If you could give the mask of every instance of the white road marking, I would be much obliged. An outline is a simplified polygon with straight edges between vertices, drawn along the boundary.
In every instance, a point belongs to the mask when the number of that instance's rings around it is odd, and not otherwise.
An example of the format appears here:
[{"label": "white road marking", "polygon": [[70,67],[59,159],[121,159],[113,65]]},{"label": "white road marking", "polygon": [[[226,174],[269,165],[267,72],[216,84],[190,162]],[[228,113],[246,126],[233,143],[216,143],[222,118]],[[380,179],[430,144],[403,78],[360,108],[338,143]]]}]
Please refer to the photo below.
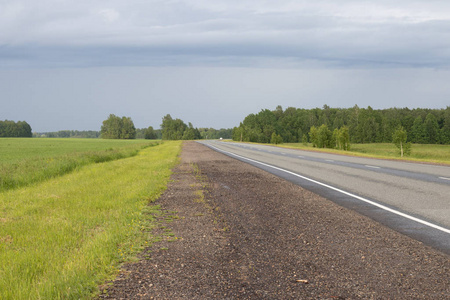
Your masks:
[{"label": "white road marking", "polygon": [[377,166],[365,165],[365,167],[370,168],[379,169],[381,168]]},{"label": "white road marking", "polygon": [[450,178],[443,177],[439,177],[440,179],[449,180],[450,182]]},{"label": "white road marking", "polygon": [[281,153],[282,155],[286,155],[286,153]]},{"label": "white road marking", "polygon": [[[353,194],[329,185],[304,176],[281,168],[264,163],[251,159],[226,151],[220,149],[213,146],[209,146],[211,147],[220,151],[220,152],[227,153],[233,156],[264,166],[272,168],[303,179],[314,183],[319,185],[341,193],[359,200],[382,209],[384,210],[403,217],[419,223],[441,231],[450,234],[450,230],[429,222],[409,215],[405,213],[396,210],[375,202]],[[450,178],[444,178],[449,180]]]},{"label": "white road marking", "polygon": [[329,159],[325,160],[325,161],[330,162],[334,162],[334,160],[327,160]]},{"label": "white road marking", "polygon": [[304,158],[304,156],[296,156],[299,158]]}]

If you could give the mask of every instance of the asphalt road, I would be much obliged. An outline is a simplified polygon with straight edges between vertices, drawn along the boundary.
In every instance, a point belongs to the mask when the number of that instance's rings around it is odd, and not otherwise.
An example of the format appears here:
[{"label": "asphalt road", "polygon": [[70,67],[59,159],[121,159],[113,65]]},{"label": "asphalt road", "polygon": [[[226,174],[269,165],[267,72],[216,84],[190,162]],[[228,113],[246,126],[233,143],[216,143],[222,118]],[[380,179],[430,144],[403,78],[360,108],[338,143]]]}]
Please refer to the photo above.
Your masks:
[{"label": "asphalt road", "polygon": [[239,143],[230,143],[214,141],[206,141],[202,143],[216,150],[256,166],[293,182],[341,205],[358,211],[363,214],[396,230],[408,235],[444,252],[450,254],[450,167],[406,162],[354,157],[251,144]]}]

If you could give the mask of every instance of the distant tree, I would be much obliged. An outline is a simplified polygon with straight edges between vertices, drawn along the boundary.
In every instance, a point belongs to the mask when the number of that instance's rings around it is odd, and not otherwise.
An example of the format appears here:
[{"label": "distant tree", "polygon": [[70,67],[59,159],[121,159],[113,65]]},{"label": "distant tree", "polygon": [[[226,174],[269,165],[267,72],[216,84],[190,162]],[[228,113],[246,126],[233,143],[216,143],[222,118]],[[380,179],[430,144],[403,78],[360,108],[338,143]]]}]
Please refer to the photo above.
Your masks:
[{"label": "distant tree", "polygon": [[273,144],[279,144],[283,143],[283,141],[282,137],[274,132],[273,132],[271,136],[271,138],[270,143]]},{"label": "distant tree", "polygon": [[332,137],[332,140],[334,144],[336,149],[338,149],[348,151],[350,147],[350,145],[349,128],[347,126],[343,126],[339,129],[334,129]]},{"label": "distant tree", "polygon": [[441,129],[440,135],[440,139],[442,144],[450,144],[450,105],[445,111],[443,117],[443,126]]},{"label": "distant tree", "polygon": [[311,142],[313,147],[318,147],[319,143],[318,130],[315,126],[312,126],[310,129],[309,135],[310,139]]},{"label": "distant tree", "polygon": [[393,142],[397,147],[400,151],[401,158],[405,155],[409,155],[411,151],[411,144],[410,142],[406,143],[407,138],[407,134],[403,127],[401,126],[400,126],[394,131],[393,136]]},{"label": "distant tree", "polygon": [[193,125],[189,122],[188,124],[188,128],[184,131],[182,139],[185,140],[194,140],[201,139],[201,137],[200,133],[198,129],[193,127]]},{"label": "distant tree", "polygon": [[0,121],[0,137],[31,137],[33,136],[31,127],[27,122],[23,121],[18,121],[17,123],[13,121],[7,120],[3,121]]},{"label": "distant tree", "polygon": [[352,108],[348,109],[349,110],[349,114],[347,123],[349,127],[351,134],[352,138],[352,142],[357,142],[355,143],[361,142],[359,132],[360,132],[359,127],[360,129],[360,110],[359,106],[355,104],[356,105]]},{"label": "distant tree", "polygon": [[32,137],[32,131],[31,127],[27,122],[23,121],[19,121],[18,123],[17,121],[17,128],[18,136],[21,137]]},{"label": "distant tree", "polygon": [[232,129],[230,128],[220,128],[216,133],[216,138],[231,139],[232,135]]},{"label": "distant tree", "polygon": [[157,139],[157,135],[155,131],[152,126],[149,126],[145,131],[145,139]]},{"label": "distant tree", "polygon": [[436,118],[432,113],[428,113],[424,122],[427,140],[427,143],[432,144],[437,143],[439,140],[439,125]]},{"label": "distant tree", "polygon": [[278,105],[273,113],[274,113],[274,114],[276,118],[276,119],[280,119],[283,118],[283,109],[281,105]]},{"label": "distant tree", "polygon": [[122,126],[120,134],[120,138],[123,139],[135,139],[136,137],[136,129],[133,122],[130,117],[122,117]]},{"label": "distant tree", "polygon": [[308,142],[308,139],[306,134],[303,134],[302,137],[302,141],[301,139],[302,144],[306,146]]},{"label": "distant tree", "polygon": [[108,118],[109,119],[107,119],[103,121],[103,125],[101,127],[101,137],[105,139],[118,139],[121,137],[122,119],[114,114],[110,114]]},{"label": "distant tree", "polygon": [[123,117],[121,118],[110,113],[108,119],[104,120],[101,129],[101,137],[105,139],[135,139],[136,135],[136,129],[131,118],[127,117]]},{"label": "distant tree", "polygon": [[232,140],[235,141],[240,141],[240,142],[244,141],[244,126],[242,122],[241,122],[239,126],[240,127],[234,127],[232,131]]},{"label": "distant tree", "polygon": [[427,141],[427,136],[426,129],[421,116],[417,116],[414,121],[411,130],[411,136],[410,140],[414,143],[426,143]]},{"label": "distant tree", "polygon": [[327,125],[323,124],[322,124],[317,131],[317,147],[322,148],[332,148],[332,132],[329,130]]},{"label": "distant tree", "polygon": [[136,139],[145,139],[145,133],[147,129],[148,128],[136,128]]},{"label": "distant tree", "polygon": [[161,123],[162,139],[165,140],[180,140],[201,139],[200,133],[198,129],[193,127],[193,126],[190,122],[188,127],[181,119],[174,119],[168,114],[163,117],[162,124]]},{"label": "distant tree", "polygon": [[218,130],[217,129],[209,128],[199,128],[199,131],[202,139],[217,139],[221,138],[226,139],[231,139],[232,137],[233,129],[226,129],[222,128]]},{"label": "distant tree", "polygon": [[332,140],[336,149],[340,149],[339,133],[339,129],[335,128],[333,131],[332,138]]},{"label": "distant tree", "polygon": [[68,130],[61,130],[63,131],[53,132],[47,132],[33,133],[34,138],[35,137],[39,137],[58,138],[97,138],[101,135],[99,131],[88,131]]},{"label": "distant tree", "polygon": [[173,119],[170,114],[165,115],[163,119],[161,126],[162,134],[162,139],[165,140],[181,140],[183,136],[185,129],[186,131],[187,126],[182,120],[178,119]]},{"label": "distant tree", "polygon": [[347,126],[343,126],[339,129],[338,136],[339,144],[339,148],[346,151],[350,150],[350,142],[349,129]]}]

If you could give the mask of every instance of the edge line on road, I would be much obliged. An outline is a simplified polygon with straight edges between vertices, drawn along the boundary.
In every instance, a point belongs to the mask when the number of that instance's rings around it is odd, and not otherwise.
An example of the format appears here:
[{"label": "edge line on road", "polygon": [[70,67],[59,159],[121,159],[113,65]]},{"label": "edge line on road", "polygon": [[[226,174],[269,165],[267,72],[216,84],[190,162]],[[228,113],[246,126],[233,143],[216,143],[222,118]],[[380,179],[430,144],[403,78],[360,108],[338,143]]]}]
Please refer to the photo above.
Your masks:
[{"label": "edge line on road", "polygon": [[365,167],[370,168],[376,169],[380,169],[380,167],[376,166],[369,165],[365,165]]},{"label": "edge line on road", "polygon": [[207,145],[210,147],[219,151],[219,152],[226,153],[239,158],[258,164],[278,170],[314,183],[319,185],[341,193],[359,200],[382,209],[424,225],[428,226],[446,233],[450,234],[450,230],[440,226],[418,218],[388,207],[384,205],[375,202],[343,190],[315,180],[293,172],[268,164],[255,160],[226,151],[218,148],[211,145]]}]

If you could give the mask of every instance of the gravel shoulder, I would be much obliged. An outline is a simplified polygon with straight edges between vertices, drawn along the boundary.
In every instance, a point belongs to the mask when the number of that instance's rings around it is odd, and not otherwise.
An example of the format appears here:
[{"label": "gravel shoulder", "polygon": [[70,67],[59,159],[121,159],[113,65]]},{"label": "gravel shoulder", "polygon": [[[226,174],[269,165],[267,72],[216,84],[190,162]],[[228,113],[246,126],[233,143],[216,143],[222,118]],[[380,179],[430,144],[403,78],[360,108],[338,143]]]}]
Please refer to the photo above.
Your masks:
[{"label": "gravel shoulder", "polygon": [[112,284],[99,298],[106,299],[360,299],[450,299],[450,263],[449,256],[428,247],[419,242],[400,234],[350,210],[341,207],[293,184],[256,168],[223,155],[195,142],[186,142],[183,147],[180,164],[173,170],[172,181],[165,192],[157,202],[170,217],[161,217],[161,225],[154,233],[164,238],[146,249],[138,262],[125,265],[120,274]]}]

